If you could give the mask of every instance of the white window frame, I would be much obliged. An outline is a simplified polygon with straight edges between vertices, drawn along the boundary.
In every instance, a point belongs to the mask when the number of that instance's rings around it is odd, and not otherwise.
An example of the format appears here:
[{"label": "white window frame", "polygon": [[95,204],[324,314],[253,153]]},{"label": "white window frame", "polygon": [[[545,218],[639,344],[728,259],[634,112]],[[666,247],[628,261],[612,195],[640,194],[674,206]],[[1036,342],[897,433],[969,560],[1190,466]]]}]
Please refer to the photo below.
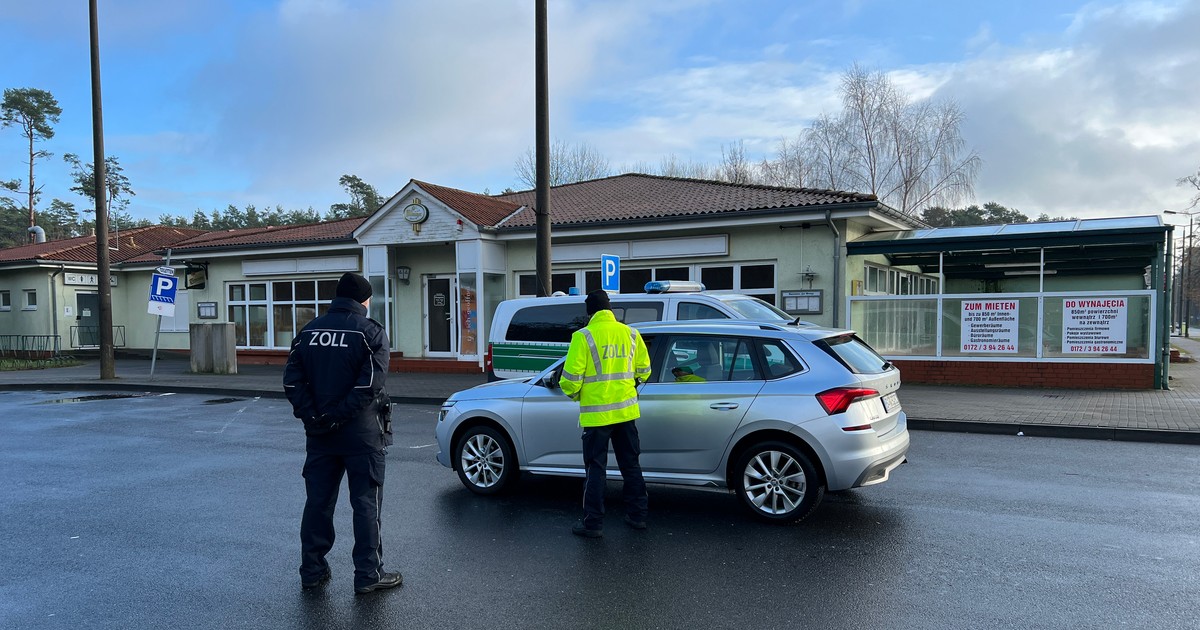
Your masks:
[{"label": "white window frame", "polygon": [[22,311],[35,311],[38,309],[37,294],[37,289],[23,289],[23,304]]},{"label": "white window frame", "polygon": [[[650,270],[652,280],[658,280],[658,270],[663,269],[688,268],[688,280],[699,281],[702,269],[730,267],[733,272],[733,289],[722,289],[757,297],[768,295],[773,296],[773,303],[778,301],[779,284],[778,277],[779,264],[777,260],[768,260],[694,264],[681,264],[668,260],[647,264],[628,265],[622,260],[622,271]],[[741,267],[746,266],[761,266],[770,264],[773,268],[773,286],[768,288],[741,289]],[[586,272],[598,272],[598,265],[581,269],[552,269],[552,275],[575,273],[575,284],[583,293],[586,287]],[[521,277],[537,273],[529,270],[515,271],[514,286],[517,292],[516,297],[536,297],[536,295],[520,293]],[[625,293],[640,293],[640,286],[638,291],[621,291]]]},{"label": "white window frame", "polygon": [[[299,328],[295,322],[296,305],[307,306],[316,304],[316,316],[322,315],[322,307],[328,307],[333,299],[319,299],[319,287],[314,287],[316,292],[314,300],[296,300],[294,284],[293,287],[292,300],[276,302],[274,298],[274,283],[337,281],[337,277],[298,277],[295,278],[257,279],[225,283],[224,294],[226,301],[226,307],[224,313],[225,321],[232,322],[229,316],[230,308],[241,307],[246,310],[246,319],[248,327],[249,311],[250,306],[262,306],[266,308],[266,326],[264,336],[265,345],[249,345],[250,337],[248,328],[246,337],[247,345],[238,345],[237,348],[274,350],[291,348],[287,346],[273,346],[275,336],[274,306],[279,305],[292,305],[293,332],[299,334]],[[265,300],[250,300],[250,285],[265,284]],[[242,285],[244,300],[233,300],[230,296],[231,287]]]},{"label": "white window frame", "polygon": [[863,283],[863,295],[936,295],[938,291],[938,277],[889,267],[875,263],[868,262],[864,264]]},{"label": "white window frame", "polygon": [[0,290],[0,311],[6,312],[11,310],[11,294],[9,290]]}]

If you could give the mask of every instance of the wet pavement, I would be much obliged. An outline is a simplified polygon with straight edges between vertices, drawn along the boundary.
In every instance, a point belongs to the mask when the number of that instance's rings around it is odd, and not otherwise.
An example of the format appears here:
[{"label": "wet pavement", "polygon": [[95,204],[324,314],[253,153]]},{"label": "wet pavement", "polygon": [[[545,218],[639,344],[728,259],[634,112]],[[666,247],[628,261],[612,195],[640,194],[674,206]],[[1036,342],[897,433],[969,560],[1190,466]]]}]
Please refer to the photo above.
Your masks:
[{"label": "wet pavement", "polygon": [[[1200,444],[1200,362],[1171,364],[1170,390],[1087,390],[948,386],[904,384],[899,394],[910,420],[910,428],[1050,437],[1067,437]],[[242,365],[237,375],[191,374],[189,361],[167,353],[157,359],[152,375],[148,358],[122,358],[116,362],[117,380],[100,380],[98,361],[72,367],[0,373],[0,390],[33,390],[67,386],[88,390],[115,391],[194,392],[220,396],[250,395],[282,398],[282,366]],[[485,382],[483,374],[391,373],[387,389],[395,402],[436,405],[454,392]],[[1200,340],[1173,336],[1172,343],[1187,355],[1200,358]]]},{"label": "wet pavement", "polygon": [[397,405],[395,446],[389,452],[382,521],[386,564],[406,575],[403,588],[360,596],[352,592],[350,507],[342,496],[335,521],[340,536],[330,556],[334,579],[321,591],[301,592],[297,571],[304,439],[286,401],[277,397],[157,392],[126,398],[106,398],[110,393],[63,387],[0,393],[0,541],[0,628],[492,628],[854,628],[1111,627],[1194,628],[1200,561],[1195,523],[1200,521],[1200,455],[1193,446],[914,431],[909,461],[881,485],[828,495],[809,519],[796,526],[765,525],[750,517],[733,494],[651,485],[650,531],[636,532],[621,524],[620,484],[609,484],[606,537],[588,541],[570,535],[581,491],[579,481],[525,477],[511,494],[482,498],[463,489],[454,473],[434,462],[434,405]]}]

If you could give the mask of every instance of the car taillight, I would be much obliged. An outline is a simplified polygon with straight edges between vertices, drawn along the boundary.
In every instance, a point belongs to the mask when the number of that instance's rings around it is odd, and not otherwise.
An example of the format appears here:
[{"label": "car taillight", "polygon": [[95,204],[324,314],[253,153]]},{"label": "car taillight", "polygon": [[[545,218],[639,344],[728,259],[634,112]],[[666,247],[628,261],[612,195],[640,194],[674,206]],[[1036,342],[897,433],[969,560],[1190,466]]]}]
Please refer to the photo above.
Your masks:
[{"label": "car taillight", "polygon": [[492,372],[492,344],[490,341],[487,345],[485,355],[485,372]]},{"label": "car taillight", "polygon": [[819,402],[829,415],[835,415],[845,412],[853,402],[861,399],[878,396],[879,392],[875,389],[863,388],[844,387],[831,389],[816,395]]}]

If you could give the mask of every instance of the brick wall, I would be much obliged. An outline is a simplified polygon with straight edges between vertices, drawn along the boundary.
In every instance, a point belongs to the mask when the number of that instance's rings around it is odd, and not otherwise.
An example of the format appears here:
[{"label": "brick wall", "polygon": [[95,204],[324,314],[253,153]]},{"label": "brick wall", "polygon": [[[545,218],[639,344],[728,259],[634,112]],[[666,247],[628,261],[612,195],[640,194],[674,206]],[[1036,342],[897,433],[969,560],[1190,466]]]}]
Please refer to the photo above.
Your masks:
[{"label": "brick wall", "polygon": [[894,364],[899,366],[903,383],[1004,386],[1017,387],[1094,389],[1152,389],[1154,381],[1154,364],[1131,364],[971,361],[894,360]]}]

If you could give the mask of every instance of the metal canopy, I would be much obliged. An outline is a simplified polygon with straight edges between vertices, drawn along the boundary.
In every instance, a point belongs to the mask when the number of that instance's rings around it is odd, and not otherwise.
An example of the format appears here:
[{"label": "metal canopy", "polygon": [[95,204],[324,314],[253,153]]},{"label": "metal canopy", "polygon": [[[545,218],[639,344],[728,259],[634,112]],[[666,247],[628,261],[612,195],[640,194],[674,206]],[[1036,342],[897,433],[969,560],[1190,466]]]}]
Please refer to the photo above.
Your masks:
[{"label": "metal canopy", "polygon": [[940,259],[945,277],[986,279],[1038,274],[1044,249],[1046,274],[1065,275],[1093,275],[1140,274],[1154,262],[1169,226],[1164,226],[1158,216],[1147,216],[1055,222],[958,227],[873,233],[847,243],[848,255],[885,255],[893,266],[916,266],[926,273],[938,273]]}]

